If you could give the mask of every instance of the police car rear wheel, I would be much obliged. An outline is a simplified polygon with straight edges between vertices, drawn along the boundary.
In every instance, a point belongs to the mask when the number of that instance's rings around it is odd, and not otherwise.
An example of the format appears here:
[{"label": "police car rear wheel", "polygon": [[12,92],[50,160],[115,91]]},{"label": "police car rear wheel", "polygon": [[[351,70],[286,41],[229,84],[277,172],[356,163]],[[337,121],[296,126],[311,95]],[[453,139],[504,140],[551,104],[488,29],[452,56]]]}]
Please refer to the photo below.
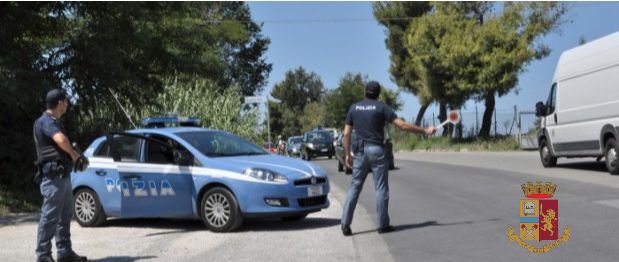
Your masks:
[{"label": "police car rear wheel", "polygon": [[234,230],[242,224],[243,220],[236,199],[232,193],[226,189],[218,187],[208,190],[203,197],[201,203],[201,215],[203,222],[210,231],[217,232],[229,232]]},{"label": "police car rear wheel", "polygon": [[81,226],[86,227],[93,227],[101,225],[107,218],[105,213],[102,207],[99,199],[97,195],[92,190],[88,189],[80,189],[74,196],[74,204],[73,213],[76,220]]}]

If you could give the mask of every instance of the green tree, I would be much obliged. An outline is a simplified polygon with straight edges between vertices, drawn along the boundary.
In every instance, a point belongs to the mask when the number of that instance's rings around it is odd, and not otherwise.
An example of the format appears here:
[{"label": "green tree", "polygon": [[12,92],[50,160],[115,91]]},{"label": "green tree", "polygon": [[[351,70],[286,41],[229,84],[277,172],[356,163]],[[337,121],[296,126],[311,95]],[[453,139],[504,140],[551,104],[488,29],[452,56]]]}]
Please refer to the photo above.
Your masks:
[{"label": "green tree", "polygon": [[67,43],[54,54],[60,60],[56,65],[66,85],[79,95],[78,105],[81,110],[88,111],[102,106],[110,111],[110,119],[118,119],[128,126],[128,121],[118,109],[116,99],[125,104],[144,104],[153,103],[151,94],[161,92],[163,87],[163,79],[174,77],[180,82],[190,82],[198,78],[213,80],[220,88],[236,84],[242,87],[244,96],[260,92],[272,67],[261,58],[270,40],[259,35],[260,27],[250,20],[248,5],[238,2],[78,2],[68,4],[68,10],[74,18],[72,22],[75,28],[67,33]]},{"label": "green tree", "polygon": [[484,138],[489,137],[496,96],[500,97],[515,89],[518,82],[518,76],[533,59],[541,59],[549,54],[550,48],[535,41],[540,37],[555,30],[562,24],[562,18],[569,8],[570,3],[560,2],[505,2],[500,14],[493,13],[495,2],[436,2],[429,14],[413,21],[408,32],[406,47],[419,69],[427,73],[420,75],[428,85],[431,97],[437,101],[445,102],[453,108],[457,108],[470,98],[485,102],[486,106],[480,131],[478,136]]},{"label": "green tree", "polygon": [[16,188],[29,184],[29,179],[23,179],[24,173],[34,173],[34,166],[24,164],[34,161],[34,147],[32,141],[32,123],[44,109],[44,93],[52,88],[62,87],[74,96],[73,105],[63,120],[71,138],[83,147],[106,131],[121,130],[133,127],[137,117],[146,114],[137,109],[145,105],[167,106],[157,99],[158,94],[165,92],[165,79],[177,78],[177,83],[187,86],[209,79],[224,97],[229,86],[247,96],[261,91],[271,70],[271,65],[265,62],[263,57],[270,40],[261,35],[261,26],[252,22],[248,6],[242,2],[8,2],[1,2],[0,7],[0,87],[0,109],[7,114],[1,121],[0,142],[7,147],[0,154],[0,168],[5,175],[0,178],[2,184],[18,183]]},{"label": "green tree", "polygon": [[138,111],[136,107],[131,106],[127,109],[135,114],[140,113],[143,115],[133,115],[137,119],[150,116],[163,115],[171,113],[183,116],[196,116],[201,118],[201,125],[206,128],[220,130],[232,133],[252,141],[257,142],[259,137],[259,133],[257,129],[259,116],[259,111],[257,107],[247,109],[242,111],[242,105],[239,98],[242,94],[241,88],[237,86],[228,87],[220,94],[222,88],[210,81],[204,81],[200,80],[194,83],[187,84],[174,81],[168,81],[164,88],[164,92],[160,93],[155,99],[158,103],[150,105],[144,106]]},{"label": "green tree", "polygon": [[405,46],[406,38],[406,34],[412,20],[423,15],[432,9],[429,2],[405,1],[401,2],[381,1],[373,2],[373,14],[380,24],[386,27],[386,38],[385,42],[386,46],[390,52],[390,57],[391,63],[389,71],[394,82],[397,83],[398,87],[417,96],[421,106],[416,118],[416,124],[420,125],[427,108],[434,101],[430,95],[427,88],[427,83],[420,78],[420,73],[411,60],[412,58]]},{"label": "green tree", "polygon": [[0,49],[0,104],[0,112],[4,115],[0,119],[0,143],[2,147],[0,154],[0,191],[5,184],[9,188],[17,191],[26,192],[35,188],[32,178],[36,172],[33,164],[35,152],[32,132],[34,120],[46,109],[44,100],[46,91],[61,84],[47,62],[49,58],[45,56],[48,50],[58,45],[62,32],[66,29],[65,18],[58,3],[52,2],[0,2]]},{"label": "green tree", "polygon": [[[327,109],[324,126],[334,127],[340,129],[344,128],[346,116],[351,106],[365,98],[365,86],[370,82],[367,75],[363,75],[359,73],[353,74],[349,72],[342,77],[337,88],[329,91],[325,94],[324,103]],[[393,91],[383,86],[379,97],[379,101],[383,102],[391,107],[394,111],[398,111],[402,108],[403,104],[399,96],[399,91]]]},{"label": "green tree", "polygon": [[318,102],[312,102],[305,107],[301,116],[299,120],[301,126],[301,130],[305,131],[312,130],[319,126],[325,126],[326,120],[326,114],[327,110],[326,106],[322,103]]},{"label": "green tree", "polygon": [[353,74],[349,72],[340,78],[339,84],[337,88],[327,93],[324,100],[327,108],[327,119],[325,124],[343,130],[347,113],[350,107],[354,104],[365,98],[365,86],[368,81],[368,77],[360,74],[361,73]]},{"label": "green tree", "polygon": [[293,71],[290,70],[286,72],[285,79],[281,82],[276,84],[271,92],[271,96],[283,102],[275,105],[270,104],[271,115],[270,119],[271,123],[271,134],[280,134],[286,137],[300,134],[304,131],[299,121],[299,116],[303,115],[303,111],[308,104],[321,101],[324,94],[324,86],[319,76],[312,72],[307,72],[304,68],[300,67]]}]

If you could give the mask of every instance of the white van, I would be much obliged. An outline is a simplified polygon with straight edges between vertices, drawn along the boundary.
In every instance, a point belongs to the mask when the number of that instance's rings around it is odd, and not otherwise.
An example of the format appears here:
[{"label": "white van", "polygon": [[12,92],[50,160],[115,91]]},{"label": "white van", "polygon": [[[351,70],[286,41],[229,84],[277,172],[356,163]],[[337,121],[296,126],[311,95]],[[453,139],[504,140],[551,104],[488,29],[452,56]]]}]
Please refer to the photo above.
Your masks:
[{"label": "white van", "polygon": [[558,157],[592,157],[605,158],[607,168],[611,174],[619,174],[619,166],[617,161],[619,116],[619,32],[618,32],[564,52],[560,57],[546,104],[539,101],[536,105],[536,115],[542,118],[541,127],[538,133],[538,142],[541,160],[544,167],[555,167]]}]

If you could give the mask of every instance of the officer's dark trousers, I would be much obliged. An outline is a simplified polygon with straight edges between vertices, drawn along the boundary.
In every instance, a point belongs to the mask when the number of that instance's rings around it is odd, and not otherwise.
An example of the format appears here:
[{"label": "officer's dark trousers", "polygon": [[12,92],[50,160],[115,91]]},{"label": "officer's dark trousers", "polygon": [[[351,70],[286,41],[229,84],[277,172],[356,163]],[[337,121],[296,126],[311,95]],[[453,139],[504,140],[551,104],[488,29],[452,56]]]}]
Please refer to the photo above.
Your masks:
[{"label": "officer's dark trousers", "polygon": [[65,171],[62,178],[55,174],[56,171],[52,169],[51,163],[45,163],[42,168],[43,174],[40,185],[40,191],[43,197],[43,202],[41,210],[41,216],[38,227],[38,231],[36,253],[38,257],[51,257],[52,251],[52,237],[56,238],[57,257],[64,257],[72,253],[70,235],[70,224],[72,217],[72,189],[68,170]]},{"label": "officer's dark trousers", "polygon": [[389,195],[388,174],[388,162],[385,156],[383,147],[377,145],[365,144],[363,151],[355,153],[353,163],[353,171],[351,184],[347,194],[347,198],[344,205],[341,223],[347,225],[352,223],[354,211],[365,180],[371,168],[373,173],[374,185],[376,193],[376,205],[378,216],[378,223],[379,228],[386,228],[390,224],[388,212]]}]

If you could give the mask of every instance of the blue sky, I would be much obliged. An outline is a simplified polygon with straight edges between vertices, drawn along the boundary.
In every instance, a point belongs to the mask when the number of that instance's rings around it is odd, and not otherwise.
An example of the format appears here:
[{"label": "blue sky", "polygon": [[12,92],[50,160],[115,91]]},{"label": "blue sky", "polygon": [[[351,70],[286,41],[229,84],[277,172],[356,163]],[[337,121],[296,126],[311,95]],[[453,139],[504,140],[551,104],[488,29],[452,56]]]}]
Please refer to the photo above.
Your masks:
[{"label": "blue sky", "polygon": [[[389,67],[389,52],[385,46],[385,28],[373,20],[371,2],[248,2],[254,21],[264,23],[262,34],[272,40],[266,55],[266,60],[274,65],[263,95],[268,95],[275,84],[283,81],[286,72],[300,66],[319,75],[326,88],[331,89],[338,87],[340,78],[348,72],[368,75],[369,79],[378,81],[386,88],[397,90],[397,85],[390,80]],[[563,25],[558,33],[552,33],[539,40],[553,49],[551,54],[542,60],[532,62],[520,76],[518,95],[513,92],[497,100],[497,110],[511,112],[515,104],[521,110],[533,110],[535,102],[546,100],[556,64],[562,51],[578,46],[581,35],[588,42],[609,34],[619,31],[619,2],[575,2],[566,17],[570,21]],[[404,103],[404,109],[397,113],[410,122],[420,107],[416,97],[409,93],[401,92],[400,96]],[[434,106],[427,110],[425,117],[431,118],[433,112],[438,115],[438,107]],[[463,111],[475,111],[476,103],[471,100]],[[479,111],[483,112],[484,102],[477,104]]]}]

